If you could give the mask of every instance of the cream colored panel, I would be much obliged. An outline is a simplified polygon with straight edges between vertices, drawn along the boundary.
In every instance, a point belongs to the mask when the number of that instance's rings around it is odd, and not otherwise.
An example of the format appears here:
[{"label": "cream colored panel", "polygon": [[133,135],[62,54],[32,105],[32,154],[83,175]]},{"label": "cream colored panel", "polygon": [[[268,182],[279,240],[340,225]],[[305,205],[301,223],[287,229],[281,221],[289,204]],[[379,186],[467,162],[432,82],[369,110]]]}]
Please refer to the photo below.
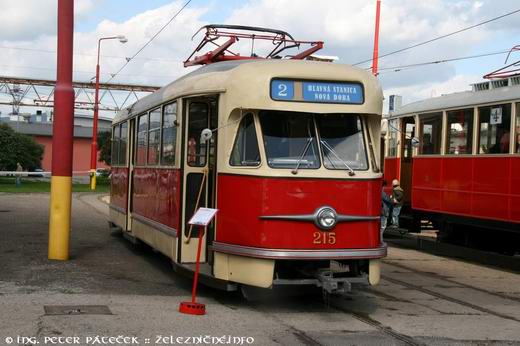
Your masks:
[{"label": "cream colored panel", "polygon": [[253,258],[215,252],[214,272],[215,276],[220,279],[265,288],[272,287],[275,260]]},{"label": "cream colored panel", "polygon": [[135,219],[133,219],[133,226],[132,233],[133,235],[149,245],[153,247],[154,247],[154,236],[151,227],[148,226],[142,223]]},{"label": "cream colored panel", "polygon": [[154,247],[159,251],[168,257],[172,259],[176,258],[176,242],[174,238],[162,232],[153,229],[155,236],[154,243]]},{"label": "cream colored panel", "polygon": [[109,208],[109,220],[123,230],[126,230],[126,215],[112,208]]},{"label": "cream colored panel", "polygon": [[369,281],[370,285],[374,286],[379,284],[380,280],[380,260],[378,259],[373,259],[369,261]]},{"label": "cream colored panel", "polygon": [[168,257],[175,260],[177,252],[177,239],[162,232],[157,230],[156,229],[137,220],[133,218],[133,223],[134,227],[131,233],[136,237]]}]

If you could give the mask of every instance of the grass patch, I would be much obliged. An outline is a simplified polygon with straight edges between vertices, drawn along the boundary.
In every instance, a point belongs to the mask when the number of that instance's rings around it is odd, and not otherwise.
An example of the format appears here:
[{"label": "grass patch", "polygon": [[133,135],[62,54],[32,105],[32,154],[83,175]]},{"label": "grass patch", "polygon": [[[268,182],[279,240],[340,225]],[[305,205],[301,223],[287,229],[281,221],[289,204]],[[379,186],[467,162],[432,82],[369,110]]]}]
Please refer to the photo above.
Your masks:
[{"label": "grass patch", "polygon": [[[50,192],[50,182],[31,178],[21,177],[21,185],[17,188],[14,177],[0,177],[0,192],[15,193],[27,193],[42,192],[40,193]],[[103,193],[108,193],[110,190],[110,182],[108,179],[98,178],[96,192]],[[91,192],[89,184],[72,184],[72,192]]]}]

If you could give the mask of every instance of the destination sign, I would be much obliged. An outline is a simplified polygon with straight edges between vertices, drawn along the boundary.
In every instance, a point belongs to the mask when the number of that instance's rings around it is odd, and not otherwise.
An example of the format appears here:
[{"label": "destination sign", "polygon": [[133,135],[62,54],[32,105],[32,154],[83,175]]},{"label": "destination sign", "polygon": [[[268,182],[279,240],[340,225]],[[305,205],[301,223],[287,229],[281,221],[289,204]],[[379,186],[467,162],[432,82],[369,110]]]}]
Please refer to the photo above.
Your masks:
[{"label": "destination sign", "polygon": [[353,83],[324,82],[310,81],[301,81],[276,79],[271,81],[271,98],[275,100],[308,102],[329,103],[354,104],[364,104],[364,96],[361,84]]}]

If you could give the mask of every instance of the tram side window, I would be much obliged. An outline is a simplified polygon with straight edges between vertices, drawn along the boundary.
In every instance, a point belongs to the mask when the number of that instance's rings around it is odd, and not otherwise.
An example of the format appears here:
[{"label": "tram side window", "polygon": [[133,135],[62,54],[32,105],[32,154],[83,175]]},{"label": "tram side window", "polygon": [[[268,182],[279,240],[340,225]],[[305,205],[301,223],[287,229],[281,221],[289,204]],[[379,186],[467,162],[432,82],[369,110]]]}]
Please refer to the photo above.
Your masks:
[{"label": "tram side window", "polygon": [[473,114],[473,109],[461,109],[447,112],[448,130],[447,137],[447,154],[472,154]]},{"label": "tram side window", "polygon": [[479,108],[479,154],[498,154],[509,153],[510,135],[511,104],[504,104],[502,105],[496,105]]},{"label": "tram side window", "polygon": [[442,123],[442,113],[441,112],[437,113],[434,113],[422,115],[420,117],[420,126],[421,140],[420,153],[424,155],[435,155],[441,153]]},{"label": "tram side window", "polygon": [[126,161],[127,141],[127,126],[128,126],[127,122],[125,122],[120,125],[120,138],[119,147],[118,154],[119,152],[118,163],[121,165],[125,165],[125,167],[127,163]]},{"label": "tram side window", "polygon": [[398,121],[399,120],[395,119],[394,120],[390,120],[388,123],[389,138],[388,147],[388,156],[391,157],[395,157],[397,156],[398,136]]},{"label": "tram side window", "polygon": [[161,119],[161,107],[151,111],[149,115],[149,121],[148,142],[147,165],[157,165],[159,162],[160,135]]},{"label": "tram side window", "polygon": [[230,166],[258,166],[260,163],[260,155],[253,114],[249,113],[241,120],[231,155],[230,162]]},{"label": "tram side window", "polygon": [[516,127],[516,136],[515,153],[520,154],[520,103],[516,103],[516,123],[515,121]]},{"label": "tram side window", "polygon": [[111,165],[118,165],[119,163],[118,157],[120,141],[120,127],[121,126],[117,125],[113,127],[113,132],[112,141],[111,146],[112,144],[111,151],[112,155],[111,156]]},{"label": "tram side window", "polygon": [[138,129],[136,145],[137,145],[136,156],[136,165],[146,165],[146,156],[148,128],[148,114],[144,114],[138,117],[138,125],[137,129]]},{"label": "tram side window", "polygon": [[177,102],[172,102],[174,103],[169,104],[164,107],[162,123],[162,130],[161,153],[162,151],[161,160],[161,165],[175,165],[175,151],[176,147],[177,127],[176,123],[177,115]]}]

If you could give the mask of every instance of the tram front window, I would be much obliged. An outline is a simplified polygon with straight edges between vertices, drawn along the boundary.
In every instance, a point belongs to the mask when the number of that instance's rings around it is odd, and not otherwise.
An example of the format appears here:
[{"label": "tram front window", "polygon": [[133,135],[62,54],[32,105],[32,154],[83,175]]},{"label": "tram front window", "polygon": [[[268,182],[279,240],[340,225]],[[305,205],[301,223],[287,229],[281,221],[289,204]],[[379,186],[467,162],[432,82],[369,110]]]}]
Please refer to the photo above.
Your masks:
[{"label": "tram front window", "polygon": [[324,167],[328,169],[347,170],[351,172],[355,170],[368,170],[368,163],[363,134],[361,118],[355,115],[347,114],[316,114],[269,111],[261,111],[259,115],[268,165],[273,168],[286,168],[295,170],[302,169],[316,169],[320,167],[320,149]]},{"label": "tram front window", "polygon": [[306,169],[316,169],[320,167],[320,163],[317,143],[314,123],[312,115],[308,114],[270,111],[261,111],[259,115],[268,164],[271,168]]},{"label": "tram front window", "polygon": [[366,154],[364,144],[362,127],[360,118],[357,116],[342,114],[327,114],[316,116],[322,147],[324,166],[329,169],[345,169],[347,166],[353,169],[364,170],[368,169]]}]

